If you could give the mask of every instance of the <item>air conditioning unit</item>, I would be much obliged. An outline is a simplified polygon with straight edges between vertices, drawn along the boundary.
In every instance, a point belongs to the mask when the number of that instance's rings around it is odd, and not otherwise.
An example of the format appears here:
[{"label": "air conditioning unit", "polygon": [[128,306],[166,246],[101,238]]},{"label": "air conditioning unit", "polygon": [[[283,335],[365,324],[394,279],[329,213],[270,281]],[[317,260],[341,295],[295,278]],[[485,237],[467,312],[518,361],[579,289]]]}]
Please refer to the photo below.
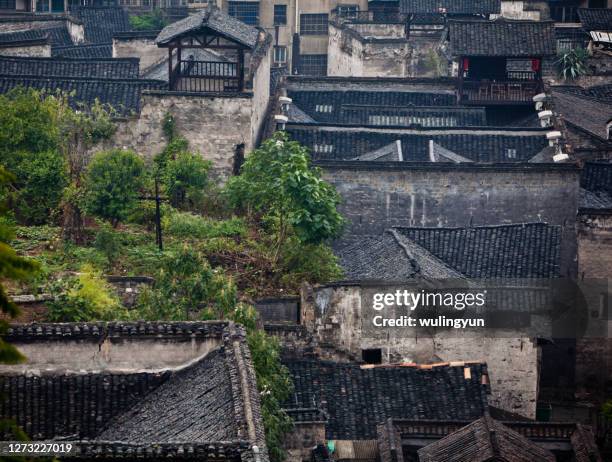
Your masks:
[{"label": "air conditioning unit", "polygon": [[277,130],[284,130],[287,122],[288,122],[288,117],[284,115],[279,114],[274,116],[275,121],[277,125]]}]

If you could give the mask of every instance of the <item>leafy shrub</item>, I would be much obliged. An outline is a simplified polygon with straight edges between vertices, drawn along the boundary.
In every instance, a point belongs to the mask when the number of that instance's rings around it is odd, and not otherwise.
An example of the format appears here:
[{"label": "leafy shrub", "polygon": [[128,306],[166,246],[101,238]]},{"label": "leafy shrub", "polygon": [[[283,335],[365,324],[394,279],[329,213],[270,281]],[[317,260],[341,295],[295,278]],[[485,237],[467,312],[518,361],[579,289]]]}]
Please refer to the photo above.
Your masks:
[{"label": "leafy shrub", "polygon": [[203,159],[200,155],[187,152],[178,152],[175,157],[167,161],[163,173],[163,182],[171,205],[177,208],[192,208],[196,203],[201,201],[203,197],[205,189],[208,183],[208,173],[212,163]]},{"label": "leafy shrub", "polygon": [[206,239],[222,237],[242,236],[246,234],[247,229],[243,219],[235,217],[225,220],[217,221],[186,212],[174,212],[163,217],[163,222],[162,227],[166,233],[181,238],[189,238]]},{"label": "leafy shrub", "polygon": [[139,191],[143,183],[144,162],[133,151],[117,150],[98,152],[93,158],[87,170],[85,201],[87,211],[102,218],[110,220],[114,226],[127,217],[129,213],[135,206],[138,199]]},{"label": "leafy shrub", "polygon": [[307,281],[311,283],[323,283],[331,281],[338,280],[342,277],[342,271],[337,258],[330,247],[322,244],[310,244],[302,245],[294,239],[289,241],[285,246],[280,264],[282,277],[281,282],[286,285],[293,287],[297,289],[302,282]]},{"label": "leafy shrub", "polygon": [[139,15],[130,17],[130,23],[134,30],[147,30],[156,31],[162,29],[169,24],[169,22],[164,12],[160,9],[154,9],[153,11]]},{"label": "leafy shrub", "polygon": [[573,80],[588,73],[587,62],[589,55],[588,51],[582,48],[574,48],[559,55],[558,59],[556,62],[559,69],[560,76],[565,80]]},{"label": "leafy shrub", "polygon": [[49,320],[55,322],[109,321],[126,318],[127,313],[121,306],[119,299],[107,281],[103,278],[102,274],[90,265],[84,265],[81,271],[76,277],[72,277],[56,282],[52,290],[55,296],[55,300],[49,303]]},{"label": "leafy shrub", "polygon": [[109,268],[112,267],[119,256],[121,251],[121,243],[119,235],[107,225],[102,224],[96,235],[93,246],[105,255],[107,259]]}]

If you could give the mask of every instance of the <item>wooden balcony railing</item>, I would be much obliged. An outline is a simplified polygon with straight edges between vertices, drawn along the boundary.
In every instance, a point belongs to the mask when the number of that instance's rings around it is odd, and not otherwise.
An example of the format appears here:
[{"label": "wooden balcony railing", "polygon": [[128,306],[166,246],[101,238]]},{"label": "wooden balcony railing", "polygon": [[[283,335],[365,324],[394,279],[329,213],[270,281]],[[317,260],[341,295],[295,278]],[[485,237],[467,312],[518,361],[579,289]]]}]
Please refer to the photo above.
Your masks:
[{"label": "wooden balcony railing", "polygon": [[344,22],[366,24],[383,24],[406,23],[406,16],[394,11],[350,11],[334,9],[332,13],[336,19]]},{"label": "wooden balcony railing", "polygon": [[178,91],[193,92],[212,92],[217,93],[242,91],[241,78],[238,72],[238,63],[233,63],[205,61],[181,60],[175,68],[171,80],[171,88]]},{"label": "wooden balcony railing", "polygon": [[514,104],[533,103],[532,97],[540,92],[541,87],[541,83],[536,80],[525,82],[517,81],[495,82],[484,82],[464,81],[461,86],[461,100],[463,103],[492,104]]}]

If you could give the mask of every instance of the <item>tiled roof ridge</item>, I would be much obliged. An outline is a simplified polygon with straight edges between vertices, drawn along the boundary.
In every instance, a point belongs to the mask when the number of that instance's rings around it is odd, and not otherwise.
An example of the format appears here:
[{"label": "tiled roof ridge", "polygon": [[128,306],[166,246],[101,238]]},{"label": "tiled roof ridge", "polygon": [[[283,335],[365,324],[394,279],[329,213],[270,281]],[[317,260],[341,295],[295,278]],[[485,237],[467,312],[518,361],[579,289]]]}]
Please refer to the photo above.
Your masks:
[{"label": "tiled roof ridge", "polygon": [[173,322],[119,322],[89,322],[67,323],[43,323],[11,324],[8,329],[5,338],[10,341],[33,341],[54,338],[67,340],[72,339],[116,337],[135,337],[184,336],[221,337],[230,325],[228,321],[195,321]]},{"label": "tiled roof ridge", "polygon": [[[13,61],[34,62],[32,61],[53,62],[58,61],[74,63],[83,62],[110,62],[114,63],[125,62],[139,62],[140,58],[136,57],[121,57],[115,58],[111,57],[103,58],[91,58],[87,57],[79,58],[73,58],[60,56],[44,57],[34,57],[12,56],[0,56],[0,60],[5,61],[9,60]],[[57,49],[68,48],[72,48],[76,46],[88,47],[101,46],[97,44],[92,44],[90,45],[71,45],[58,47],[54,47]]]},{"label": "tiled roof ridge", "polygon": [[68,13],[28,13],[12,16],[4,16],[0,17],[0,23],[7,22],[38,22],[51,21],[68,20],[76,24],[82,24],[82,21],[78,18]]},{"label": "tiled roof ridge", "polygon": [[29,80],[58,80],[67,81],[98,82],[135,83],[150,84],[154,83],[159,84],[168,84],[165,81],[156,79],[128,78],[97,77],[92,77],[52,76],[54,75],[45,76],[22,74],[0,74],[0,78],[17,79],[22,78],[26,78]]},{"label": "tiled roof ridge", "polygon": [[[439,132],[442,134],[469,134],[480,135],[491,134],[489,135],[528,136],[543,135],[551,129],[547,127],[499,127],[487,125],[479,126],[431,127],[421,125],[417,126],[376,126],[378,125],[365,126],[362,124],[352,124],[328,122],[315,122],[288,122],[287,125],[295,128],[304,127],[308,130],[315,130],[328,128],[332,129],[337,128],[347,131],[383,133],[390,132],[412,134],[412,132]],[[490,133],[477,133],[479,132],[492,132]]]},{"label": "tiled roof ridge", "polygon": [[458,227],[425,227],[403,226],[395,226],[391,229],[405,229],[428,230],[452,230],[479,229],[491,229],[506,228],[515,227],[538,226],[542,226],[561,227],[558,225],[553,225],[546,222],[525,222],[521,223],[513,223],[490,225],[482,225]]},{"label": "tiled roof ridge", "polygon": [[492,25],[502,23],[521,23],[535,25],[551,24],[555,25],[555,21],[550,19],[544,20],[535,21],[527,19],[518,19],[508,18],[503,16],[499,16],[499,17],[493,20],[472,19],[460,18],[449,18],[448,21],[450,23],[476,23],[480,25]]},{"label": "tiled roof ridge", "polygon": [[379,369],[399,367],[406,368],[412,368],[424,370],[430,370],[435,368],[448,367],[448,368],[455,367],[459,367],[482,366],[486,367],[487,365],[486,361],[482,360],[469,360],[467,361],[451,361],[431,363],[422,363],[406,362],[382,364],[365,364],[360,366],[361,369]]},{"label": "tiled roof ridge", "polygon": [[110,457],[124,458],[128,457],[147,458],[181,458],[187,455],[195,458],[199,457],[208,460],[209,458],[237,462],[243,460],[242,454],[249,449],[249,443],[243,440],[185,443],[181,442],[163,443],[130,443],[118,441],[112,441],[83,440],[78,443],[78,456],[91,458]]}]

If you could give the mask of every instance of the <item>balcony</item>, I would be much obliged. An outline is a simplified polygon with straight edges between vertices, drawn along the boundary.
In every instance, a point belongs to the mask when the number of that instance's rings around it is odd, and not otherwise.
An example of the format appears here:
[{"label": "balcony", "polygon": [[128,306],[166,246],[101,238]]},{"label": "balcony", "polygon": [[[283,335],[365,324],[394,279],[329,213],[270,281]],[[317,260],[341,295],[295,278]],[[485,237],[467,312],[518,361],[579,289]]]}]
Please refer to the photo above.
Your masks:
[{"label": "balcony", "polygon": [[335,8],[332,12],[334,19],[343,22],[355,24],[404,24],[406,21],[406,16],[396,11],[382,11],[378,10],[372,11],[346,10]]},{"label": "balcony", "polygon": [[197,61],[191,60],[181,60],[175,68],[171,78],[172,88],[177,91],[190,92],[204,92],[219,93],[238,92],[243,90],[241,84],[242,80],[238,74],[238,64],[230,62]]},{"label": "balcony", "polygon": [[541,82],[536,79],[531,81],[506,81],[502,82],[472,81],[463,81],[460,87],[460,98],[462,103],[467,104],[507,105],[528,104],[533,104],[532,97],[541,92]]}]

